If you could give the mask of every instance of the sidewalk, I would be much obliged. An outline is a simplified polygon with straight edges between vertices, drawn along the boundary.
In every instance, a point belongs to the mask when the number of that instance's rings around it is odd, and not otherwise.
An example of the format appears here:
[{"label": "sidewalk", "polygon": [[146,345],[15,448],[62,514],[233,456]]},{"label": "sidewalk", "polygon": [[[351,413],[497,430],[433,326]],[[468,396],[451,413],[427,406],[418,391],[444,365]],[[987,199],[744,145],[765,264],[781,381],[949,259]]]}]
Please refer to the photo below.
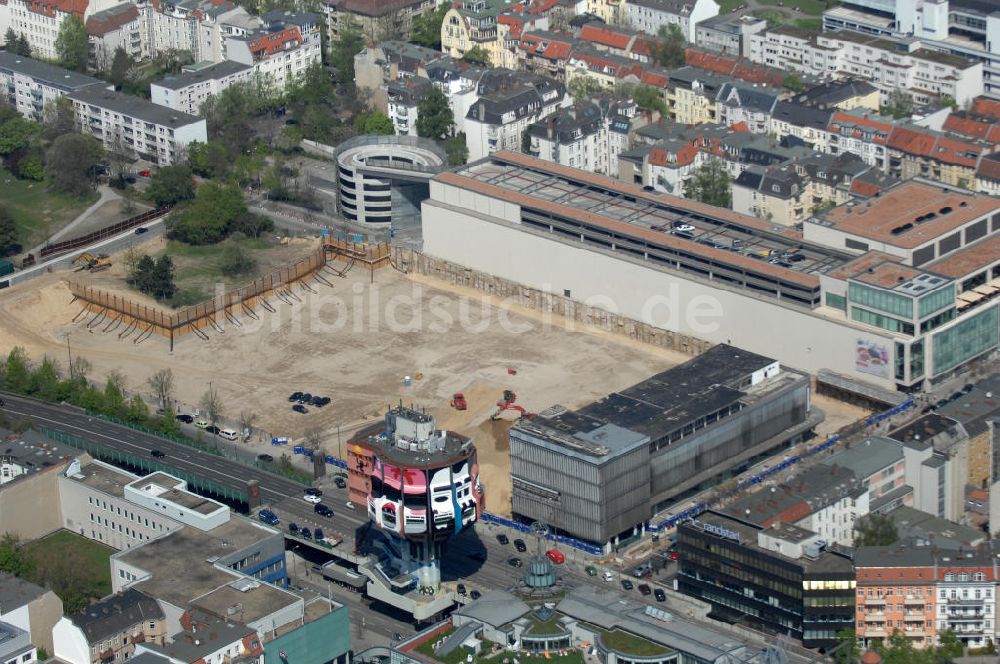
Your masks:
[{"label": "sidewalk", "polygon": [[29,252],[37,255],[44,246],[54,243],[62,239],[69,234],[90,217],[98,209],[106,203],[115,200],[121,199],[121,196],[107,185],[99,185],[98,190],[100,195],[97,201],[78,215],[75,219],[37,246],[30,249]]}]

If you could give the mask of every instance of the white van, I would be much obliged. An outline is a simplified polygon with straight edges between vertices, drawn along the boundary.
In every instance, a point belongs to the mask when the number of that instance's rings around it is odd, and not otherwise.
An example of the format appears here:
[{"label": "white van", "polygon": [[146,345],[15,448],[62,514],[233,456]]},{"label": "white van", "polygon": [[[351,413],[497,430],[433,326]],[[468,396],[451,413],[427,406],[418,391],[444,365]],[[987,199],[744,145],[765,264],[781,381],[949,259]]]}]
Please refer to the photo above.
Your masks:
[{"label": "white van", "polygon": [[236,431],[226,428],[228,429],[221,429],[218,434],[219,436],[223,438],[231,441],[235,441],[238,437]]},{"label": "white van", "polygon": [[610,572],[606,571],[605,571],[602,576],[605,582],[609,582],[613,581],[614,577],[613,576]]}]

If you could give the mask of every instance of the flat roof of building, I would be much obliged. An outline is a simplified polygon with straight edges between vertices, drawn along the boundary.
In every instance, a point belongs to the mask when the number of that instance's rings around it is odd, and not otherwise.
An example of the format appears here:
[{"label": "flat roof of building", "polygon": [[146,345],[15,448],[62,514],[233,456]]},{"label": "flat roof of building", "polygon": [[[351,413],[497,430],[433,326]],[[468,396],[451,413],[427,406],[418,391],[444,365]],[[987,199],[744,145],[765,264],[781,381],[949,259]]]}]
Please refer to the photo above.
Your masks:
[{"label": "flat roof of building", "polygon": [[6,572],[0,572],[0,614],[7,614],[16,609],[26,605],[44,595],[49,591],[42,587]]},{"label": "flat roof of building", "polygon": [[152,103],[144,99],[98,86],[93,86],[76,90],[68,95],[72,99],[144,121],[171,128],[178,128],[205,121],[199,117]]},{"label": "flat roof of building", "polygon": [[988,537],[981,529],[964,526],[908,506],[901,506],[886,514],[895,524],[900,540],[913,540],[925,542],[930,545],[948,549],[976,546]]},{"label": "flat roof of building", "polygon": [[951,188],[915,180],[906,180],[890,188],[876,198],[870,198],[863,204],[849,204],[836,207],[807,222],[832,227],[839,231],[900,247],[911,249],[942,236],[978,218],[1000,209],[1000,200],[983,194],[961,193]]},{"label": "flat roof of building", "polygon": [[969,392],[945,405],[937,409],[938,414],[962,423],[971,439],[988,431],[988,421],[994,417],[1000,415],[1000,375],[994,374],[975,384]]},{"label": "flat roof of building", "polygon": [[[517,153],[502,151],[454,171],[434,176],[437,181],[518,204],[523,207],[583,223],[611,236],[627,237],[647,244],[696,254],[714,262],[727,264],[738,270],[764,275],[805,288],[818,288],[818,275],[840,266],[846,259],[844,255],[824,247],[805,245],[799,232],[792,228],[773,224],[729,210],[670,195],[647,190],[634,185]],[[770,251],[775,255],[785,252],[799,252],[805,259],[785,267],[758,259]],[[673,234],[669,231],[676,223],[694,226],[690,239]]]},{"label": "flat roof of building", "polygon": [[657,438],[700,418],[726,408],[739,401],[747,393],[734,386],[754,372],[773,364],[775,360],[725,344],[719,344],[685,363],[657,374],[633,386],[612,394],[574,411],[556,407],[548,417],[544,412],[534,419],[520,422],[514,426],[530,434],[541,435],[565,448],[562,452],[577,452],[586,456],[611,458]]},{"label": "flat roof of building", "polygon": [[190,69],[174,75],[169,75],[151,84],[167,89],[178,90],[196,84],[211,80],[219,79],[252,69],[252,66],[231,60],[226,60],[209,66],[194,69]]},{"label": "flat roof of building", "polygon": [[93,460],[85,465],[81,465],[79,472],[66,476],[70,479],[81,483],[88,487],[109,495],[115,496],[120,498],[124,496],[124,487],[138,479],[137,476],[97,460]]},{"label": "flat roof of building", "polygon": [[210,560],[230,555],[273,535],[273,531],[262,527],[248,519],[234,516],[229,521],[209,531],[186,526],[144,544],[115,554],[120,561],[151,573],[151,578],[137,583],[135,587],[151,596],[168,601],[175,606],[186,607],[190,601],[242,577],[236,573],[217,568]]},{"label": "flat roof of building", "polygon": [[136,491],[147,494],[164,501],[170,502],[203,515],[207,515],[223,509],[228,510],[228,507],[219,502],[208,499],[186,490],[176,488],[186,483],[180,479],[162,472],[156,472],[147,476],[139,478],[131,483],[132,488]]},{"label": "flat roof of building", "polygon": [[941,275],[957,280],[988,267],[1000,260],[1000,233],[995,233],[985,238],[962,248],[924,266],[929,270]]},{"label": "flat roof of building", "polygon": [[875,436],[870,438],[828,458],[822,464],[828,466],[837,465],[852,470],[861,481],[867,480],[870,476],[902,459],[903,455],[902,445],[897,441],[887,438]]},{"label": "flat roof of building", "polygon": [[77,458],[83,454],[80,450],[58,442],[31,430],[19,434],[0,427],[0,459],[7,459],[24,469],[25,476],[51,467],[60,466],[73,459]]},{"label": "flat roof of building", "polygon": [[295,594],[266,583],[261,582],[249,577],[239,577],[191,601],[191,606],[224,619],[230,617],[244,623],[252,623],[303,600]]},{"label": "flat roof of building", "polygon": [[87,86],[98,84],[105,86],[109,85],[95,78],[27,57],[0,50],[0,71],[4,70],[13,72],[27,76],[55,87],[67,90],[75,90]]}]

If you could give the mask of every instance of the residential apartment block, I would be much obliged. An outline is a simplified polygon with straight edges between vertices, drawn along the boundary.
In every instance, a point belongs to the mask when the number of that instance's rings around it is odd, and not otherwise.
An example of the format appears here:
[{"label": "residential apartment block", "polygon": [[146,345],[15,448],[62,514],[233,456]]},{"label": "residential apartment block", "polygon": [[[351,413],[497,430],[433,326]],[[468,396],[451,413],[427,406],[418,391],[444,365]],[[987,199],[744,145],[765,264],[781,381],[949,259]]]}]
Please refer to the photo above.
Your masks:
[{"label": "residential apartment block", "polygon": [[323,7],[329,36],[331,40],[336,40],[347,25],[352,25],[361,32],[367,43],[376,43],[384,40],[397,39],[408,40],[411,34],[413,19],[426,12],[434,10],[439,4],[436,0],[395,0],[385,1],[363,0],[324,0]]},{"label": "residential apartment block", "polygon": [[825,31],[848,31],[906,42],[914,38],[926,48],[984,63],[984,90],[994,92],[1000,90],[1000,16],[994,3],[989,0],[845,0],[823,13],[823,27]]},{"label": "residential apartment block", "polygon": [[75,91],[94,86],[101,88],[109,85],[97,79],[36,60],[0,50],[0,97],[17,110],[23,117],[36,121],[42,121],[48,108],[59,98]]},{"label": "residential apartment block", "polygon": [[471,162],[499,150],[520,150],[523,132],[533,123],[547,116],[557,109],[569,105],[571,100],[561,83],[543,76],[497,69],[485,73],[478,86],[478,97],[469,109],[459,130],[465,132]]},{"label": "residential apartment block", "polygon": [[488,52],[493,67],[513,68],[517,66],[517,43],[525,29],[539,29],[544,30],[548,28],[548,17],[543,14],[520,13],[504,0],[465,0],[448,11],[442,23],[441,32],[442,51],[456,58],[460,58],[468,51],[477,46]]},{"label": "residential apartment block", "polygon": [[900,42],[844,31],[817,35],[794,27],[782,26],[750,36],[749,58],[754,62],[819,76],[853,76],[869,81],[879,89],[884,102],[894,89],[906,90],[918,104],[944,98],[954,99],[961,107],[983,92],[983,63],[925,48],[919,40]]},{"label": "residential apartment block", "polygon": [[52,591],[5,572],[0,572],[0,622],[12,625],[26,632],[32,644],[53,653],[52,629],[63,616],[63,604],[61,599]]},{"label": "residential apartment block", "polygon": [[253,66],[255,76],[262,86],[281,92],[304,75],[308,68],[321,63],[321,40],[318,15],[308,12],[295,12],[274,10],[261,17],[262,23],[259,29],[227,40],[227,57],[236,62]]},{"label": "residential apartment block", "polygon": [[610,95],[603,95],[579,102],[554,112],[531,125],[528,130],[530,136],[528,148],[529,154],[564,165],[606,175],[618,174],[618,156],[628,148],[630,132],[638,124],[645,124],[641,115],[637,117],[637,107],[633,101],[617,99]]},{"label": "residential apartment block", "polygon": [[723,14],[697,22],[695,29],[695,37],[694,41],[699,47],[707,50],[724,54],[745,57],[749,55],[749,38],[753,35],[764,31],[767,27],[767,21],[748,15]]},{"label": "residential apartment block", "polygon": [[149,37],[151,12],[137,3],[125,2],[95,13],[87,18],[86,26],[89,37],[89,51],[88,68],[93,71],[103,71],[110,68],[116,50],[121,49],[134,61],[145,61],[151,56],[154,45]]},{"label": "residential apartment block", "polygon": [[163,166],[183,161],[185,146],[194,141],[206,142],[207,132],[205,120],[189,114],[160,106],[146,100],[96,86],[92,86],[75,91],[68,95],[73,103],[78,130],[96,137],[108,151],[118,151]]},{"label": "residential apartment block", "polygon": [[120,664],[132,657],[139,643],[163,644],[167,636],[166,619],[163,611],[156,600],[134,589],[129,589],[108,597],[87,607],[84,611],[60,619],[53,629],[54,655],[68,664]]},{"label": "residential apartment block", "polygon": [[254,66],[234,61],[224,61],[213,65],[187,67],[179,74],[168,76],[150,85],[151,102],[190,115],[199,115],[202,104],[211,96],[220,94],[224,90],[235,83],[245,83],[254,80]]},{"label": "residential apartment block", "polygon": [[651,35],[656,35],[661,26],[675,25],[680,29],[686,41],[694,43],[696,39],[696,24],[719,14],[719,5],[713,0],[629,0],[624,6],[625,21],[633,28]]}]

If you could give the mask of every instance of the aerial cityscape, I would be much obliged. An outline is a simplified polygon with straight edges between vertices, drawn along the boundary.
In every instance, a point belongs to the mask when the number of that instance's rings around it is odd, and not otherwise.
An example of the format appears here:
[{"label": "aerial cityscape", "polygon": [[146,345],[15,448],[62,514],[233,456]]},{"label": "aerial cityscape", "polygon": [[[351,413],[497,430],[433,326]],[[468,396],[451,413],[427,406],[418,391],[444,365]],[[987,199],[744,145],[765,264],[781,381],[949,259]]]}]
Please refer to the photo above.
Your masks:
[{"label": "aerial cityscape", "polygon": [[1000,635],[1000,0],[0,0],[0,664],[998,664]]}]

